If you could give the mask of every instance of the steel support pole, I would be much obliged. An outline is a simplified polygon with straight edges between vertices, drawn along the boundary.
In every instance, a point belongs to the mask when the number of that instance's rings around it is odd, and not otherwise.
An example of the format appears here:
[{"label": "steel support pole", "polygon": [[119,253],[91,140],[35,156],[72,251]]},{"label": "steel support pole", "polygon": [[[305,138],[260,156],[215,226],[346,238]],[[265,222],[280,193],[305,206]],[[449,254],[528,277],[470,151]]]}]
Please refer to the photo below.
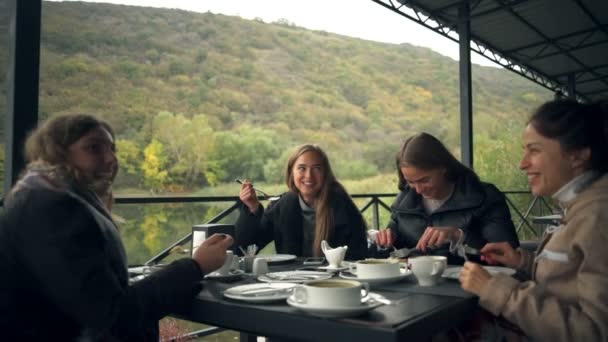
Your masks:
[{"label": "steel support pole", "polygon": [[568,98],[576,100],[576,82],[575,75],[574,73],[570,73],[569,75],[568,73]]},{"label": "steel support pole", "polygon": [[5,136],[6,152],[4,168],[4,192],[8,191],[17,179],[19,174],[25,165],[23,150],[24,142],[29,131],[37,125],[38,118],[40,48],[41,14],[42,0],[9,0],[9,26],[7,80],[7,109],[5,121]]},{"label": "steel support pole", "polygon": [[460,135],[461,139],[461,159],[462,163],[472,168],[473,166],[473,138],[472,115],[472,89],[471,70],[470,47],[470,13],[468,1],[462,1],[458,13],[459,54],[460,90],[460,124],[461,130]]}]

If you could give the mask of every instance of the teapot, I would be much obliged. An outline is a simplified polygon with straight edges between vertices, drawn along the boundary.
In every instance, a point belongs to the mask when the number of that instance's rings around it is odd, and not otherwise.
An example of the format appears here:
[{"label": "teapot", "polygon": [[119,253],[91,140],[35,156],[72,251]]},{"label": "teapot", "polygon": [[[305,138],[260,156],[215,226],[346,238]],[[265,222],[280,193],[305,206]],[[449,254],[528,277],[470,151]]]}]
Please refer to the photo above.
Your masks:
[{"label": "teapot", "polygon": [[333,248],[330,247],[326,240],[321,241],[321,248],[326,258],[329,263],[329,268],[341,268],[341,262],[345,259],[345,254],[349,246],[345,246]]}]

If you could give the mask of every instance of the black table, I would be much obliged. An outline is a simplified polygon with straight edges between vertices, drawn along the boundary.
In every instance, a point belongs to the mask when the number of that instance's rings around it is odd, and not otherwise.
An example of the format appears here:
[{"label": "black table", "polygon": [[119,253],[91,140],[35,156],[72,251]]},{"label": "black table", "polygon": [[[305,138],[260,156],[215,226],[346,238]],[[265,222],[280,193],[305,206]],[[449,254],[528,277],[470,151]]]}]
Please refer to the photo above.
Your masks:
[{"label": "black table", "polygon": [[[222,291],[230,287],[257,282],[253,276],[229,283],[224,283],[208,280],[204,281],[204,288],[195,300],[191,315],[179,318],[242,332],[241,338],[250,339],[254,335],[298,341],[360,341],[373,342],[410,340],[415,341],[430,337],[441,331],[449,330],[470,319],[477,307],[477,298],[463,291],[456,280],[446,280],[434,287],[421,287],[415,284],[415,280],[413,276],[401,282],[374,287],[371,291],[382,295],[394,302],[389,305],[383,305],[361,316],[352,318],[325,318],[317,317],[292,307],[283,302],[268,304],[251,304],[222,297]],[[302,266],[298,261],[291,265],[271,267],[271,271],[292,270]]]}]

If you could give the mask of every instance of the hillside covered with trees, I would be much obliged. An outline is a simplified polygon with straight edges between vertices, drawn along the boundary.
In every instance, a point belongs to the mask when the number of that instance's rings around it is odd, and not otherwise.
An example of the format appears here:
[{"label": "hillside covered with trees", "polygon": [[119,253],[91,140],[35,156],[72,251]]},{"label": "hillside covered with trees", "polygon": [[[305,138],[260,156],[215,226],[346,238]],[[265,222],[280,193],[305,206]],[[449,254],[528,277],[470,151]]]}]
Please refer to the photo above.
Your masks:
[{"label": "hillside covered with trees", "polygon": [[[394,172],[393,158],[402,140],[413,132],[426,131],[437,135],[459,156],[459,123],[458,63],[427,49],[405,44],[385,44],[300,28],[284,20],[273,23],[214,14],[107,4],[43,2],[40,103],[41,117],[72,112],[90,112],[104,117],[117,129],[118,151],[122,168],[117,185],[119,189],[140,189],[156,193],[189,192],[208,186],[231,181],[236,177],[276,183],[281,181],[285,158],[295,145],[305,142],[315,142],[326,148],[339,177],[346,179],[360,179]],[[475,168],[485,179],[496,182],[502,189],[522,189],[525,184],[515,168],[521,150],[520,133],[525,119],[532,109],[550,96],[548,91],[508,71],[496,68],[473,66]],[[6,60],[6,53],[0,52],[1,63]]]}]

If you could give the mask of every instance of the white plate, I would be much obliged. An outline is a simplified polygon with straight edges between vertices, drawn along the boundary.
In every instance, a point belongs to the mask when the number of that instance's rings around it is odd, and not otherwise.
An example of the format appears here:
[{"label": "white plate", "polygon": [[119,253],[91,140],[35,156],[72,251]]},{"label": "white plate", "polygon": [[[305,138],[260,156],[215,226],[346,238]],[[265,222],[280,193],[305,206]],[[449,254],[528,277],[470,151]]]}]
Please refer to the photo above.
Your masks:
[{"label": "white plate", "polygon": [[269,264],[277,263],[281,263],[288,262],[296,260],[296,255],[284,254],[277,254],[273,255],[258,255],[257,257],[263,258],[266,259]]},{"label": "white plate", "polygon": [[401,275],[397,276],[381,278],[360,278],[355,275],[351,273],[344,272],[340,272],[339,276],[344,279],[355,280],[362,282],[367,282],[371,286],[386,284],[399,281],[411,275],[413,273],[407,269],[401,268],[400,271]]},{"label": "white plate", "polygon": [[[237,286],[227,289],[223,292],[224,296],[232,299],[255,303],[262,303],[286,300],[291,294],[290,288],[291,289],[298,285],[294,283],[257,283],[255,284],[250,284]],[[276,290],[275,293],[271,291]]]},{"label": "white plate", "polygon": [[292,295],[287,298],[287,304],[288,304],[301,310],[318,316],[327,317],[352,317],[361,315],[383,304],[373,300],[369,300],[370,296],[367,296],[362,299],[362,304],[358,307],[347,307],[343,308],[335,307],[328,308],[320,307],[312,307],[305,304],[297,303]]},{"label": "white plate", "polygon": [[205,279],[217,280],[228,281],[240,278],[244,275],[244,271],[239,269],[234,269],[236,270],[232,270],[227,274],[223,275],[216,272],[214,272],[210,273],[205,276]]},{"label": "white plate", "polygon": [[[503,273],[507,275],[512,275],[516,273],[516,270],[511,268],[506,267],[494,266],[483,266],[483,268],[487,270],[490,274],[494,275],[499,273]],[[460,276],[460,272],[463,268],[459,266],[457,267],[450,267],[445,270],[442,276],[446,278],[458,280]]]},{"label": "white plate", "polygon": [[299,270],[301,271],[294,271],[274,272],[259,276],[258,280],[263,282],[280,283],[303,283],[318,280],[322,280],[331,278],[332,274],[327,272],[309,271]]}]

